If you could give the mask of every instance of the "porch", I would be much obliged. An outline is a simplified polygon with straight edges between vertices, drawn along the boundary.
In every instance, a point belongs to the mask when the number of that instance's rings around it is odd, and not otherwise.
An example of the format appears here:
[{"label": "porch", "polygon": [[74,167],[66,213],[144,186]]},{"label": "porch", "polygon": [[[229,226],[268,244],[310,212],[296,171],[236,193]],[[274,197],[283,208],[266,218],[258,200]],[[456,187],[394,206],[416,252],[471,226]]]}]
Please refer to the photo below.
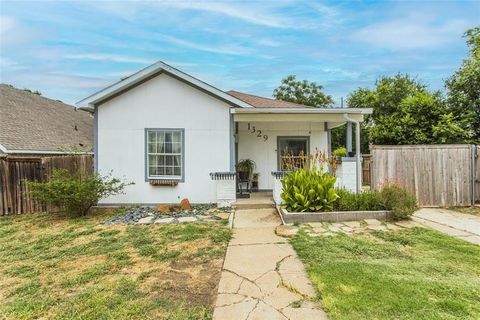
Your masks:
[{"label": "porch", "polygon": [[[371,113],[371,109],[362,109],[334,108],[330,109],[310,108],[231,108],[231,138],[230,171],[217,179],[217,198],[222,205],[231,205],[236,199],[237,203],[248,202],[244,199],[237,199],[237,193],[239,185],[237,167],[238,163],[247,159],[252,160],[255,164],[253,169],[254,183],[250,191],[259,191],[263,197],[269,191],[276,202],[280,201],[278,192],[280,176],[271,174],[285,172],[286,168],[282,165],[285,154],[284,150],[289,150],[289,156],[309,155],[317,150],[331,155],[331,130],[336,127],[348,124],[349,132],[346,143],[351,149],[352,141],[351,129],[353,123],[357,127],[355,140],[357,152],[355,158],[345,158],[345,165],[341,172],[345,177],[337,180],[345,184],[349,181],[348,188],[358,192],[361,188],[361,173],[360,124],[364,119],[364,115]],[[229,190],[226,196],[225,187]],[[255,193],[251,193],[252,197],[256,197]]]}]

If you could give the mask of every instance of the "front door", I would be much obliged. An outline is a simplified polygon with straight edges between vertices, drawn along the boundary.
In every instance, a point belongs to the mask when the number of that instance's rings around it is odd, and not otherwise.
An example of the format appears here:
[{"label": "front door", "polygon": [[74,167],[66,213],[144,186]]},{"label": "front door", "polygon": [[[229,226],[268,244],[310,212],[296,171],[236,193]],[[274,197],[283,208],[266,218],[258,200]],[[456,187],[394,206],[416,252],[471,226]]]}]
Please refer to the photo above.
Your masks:
[{"label": "front door", "polygon": [[304,136],[282,137],[278,136],[277,141],[278,169],[280,171],[286,171],[305,166],[304,165],[304,157],[309,154],[309,136]]}]

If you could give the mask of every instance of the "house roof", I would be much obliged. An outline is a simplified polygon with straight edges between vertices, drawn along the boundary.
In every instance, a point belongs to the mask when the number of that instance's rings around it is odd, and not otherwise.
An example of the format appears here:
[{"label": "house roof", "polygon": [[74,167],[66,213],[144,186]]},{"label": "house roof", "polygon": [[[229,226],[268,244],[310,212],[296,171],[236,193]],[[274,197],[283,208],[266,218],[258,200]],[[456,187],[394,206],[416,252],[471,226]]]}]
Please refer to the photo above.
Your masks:
[{"label": "house roof", "polygon": [[95,106],[130,89],[131,88],[161,73],[165,73],[205,92],[236,107],[251,108],[251,105],[233,96],[228,94],[221,90],[204,82],[173,67],[161,61],[159,61],[137,72],[132,75],[105,88],[76,103],[76,106],[83,110],[93,111]]},{"label": "house roof", "polygon": [[93,143],[93,118],[88,112],[77,110],[72,106],[23,90],[17,89],[7,84],[0,84],[0,152],[9,153],[62,153],[60,149],[74,146],[79,147],[83,146],[92,148]]},{"label": "house roof", "polygon": [[268,98],[249,94],[232,90],[227,92],[228,94],[245,102],[251,105],[256,108],[313,108],[313,107],[295,103]]}]

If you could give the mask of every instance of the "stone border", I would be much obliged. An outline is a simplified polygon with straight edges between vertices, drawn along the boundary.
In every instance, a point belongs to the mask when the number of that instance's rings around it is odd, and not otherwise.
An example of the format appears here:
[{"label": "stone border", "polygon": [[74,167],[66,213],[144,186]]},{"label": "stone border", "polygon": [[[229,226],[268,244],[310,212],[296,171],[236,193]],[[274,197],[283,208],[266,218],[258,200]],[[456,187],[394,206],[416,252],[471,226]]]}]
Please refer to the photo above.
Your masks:
[{"label": "stone border", "polygon": [[393,219],[390,211],[345,211],[323,212],[289,212],[285,209],[280,207],[281,206],[276,206],[278,212],[284,224],[300,223],[319,222],[330,222],[353,221],[361,221],[367,219],[389,220]]}]

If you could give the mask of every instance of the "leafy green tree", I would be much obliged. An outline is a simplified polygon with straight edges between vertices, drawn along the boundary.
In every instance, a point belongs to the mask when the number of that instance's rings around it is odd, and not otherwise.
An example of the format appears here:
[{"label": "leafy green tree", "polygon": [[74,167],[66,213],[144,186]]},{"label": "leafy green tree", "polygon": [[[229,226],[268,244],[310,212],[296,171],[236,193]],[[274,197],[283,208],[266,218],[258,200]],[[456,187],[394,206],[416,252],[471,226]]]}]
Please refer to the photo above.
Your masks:
[{"label": "leafy green tree", "polygon": [[447,102],[449,107],[457,118],[464,118],[464,127],[470,136],[470,142],[476,143],[480,143],[480,27],[476,27],[466,31],[465,36],[470,49],[470,56],[464,61],[462,65],[445,83],[447,91]]},{"label": "leafy green tree", "polygon": [[278,100],[286,101],[320,108],[331,107],[333,104],[333,100],[331,96],[322,92],[323,87],[315,82],[310,82],[306,80],[301,81],[297,81],[295,75],[290,75],[283,79],[280,86],[274,90],[273,97]]},{"label": "leafy green tree", "polygon": [[366,119],[364,130],[368,132],[370,142],[374,144],[419,144],[452,143],[464,142],[468,137],[468,130],[464,130],[464,119],[453,113],[446,105],[440,92],[429,92],[425,84],[407,75],[399,74],[392,77],[383,77],[378,80],[374,89],[359,88],[348,97],[348,107],[367,107],[373,109],[373,114]]}]

